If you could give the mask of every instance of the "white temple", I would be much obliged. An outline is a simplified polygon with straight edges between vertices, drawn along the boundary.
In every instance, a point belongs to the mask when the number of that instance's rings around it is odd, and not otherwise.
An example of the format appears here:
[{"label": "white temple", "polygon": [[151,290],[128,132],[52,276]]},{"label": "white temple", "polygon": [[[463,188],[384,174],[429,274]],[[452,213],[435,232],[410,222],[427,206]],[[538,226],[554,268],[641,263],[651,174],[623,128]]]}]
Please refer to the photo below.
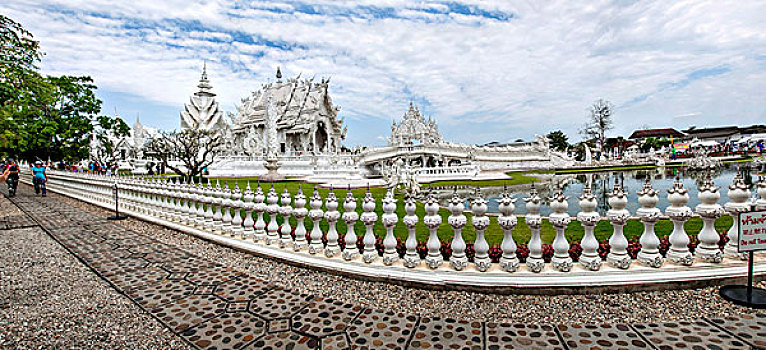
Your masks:
[{"label": "white temple", "polygon": [[[423,182],[444,179],[473,179],[486,170],[546,169],[564,166],[568,159],[550,150],[546,137],[536,136],[536,141],[495,146],[481,146],[453,143],[444,140],[434,119],[424,117],[412,102],[400,122],[393,122],[387,146],[367,148],[360,153],[345,152],[340,149],[347,132],[343,118],[338,118],[340,107],[334,105],[329,94],[329,79],[322,79],[318,82],[298,76],[282,81],[281,69],[277,68],[276,81],[264,84],[242,100],[235,113],[228,113],[229,123],[224,119],[207,76],[205,65],[196,91],[180,114],[181,129],[216,130],[224,139],[225,151],[208,169],[211,176],[262,176],[279,165],[276,173],[282,176],[304,177],[307,181],[332,182],[336,180],[366,182],[371,178],[396,179],[408,178]],[[137,120],[126,146],[137,168],[148,161],[141,152],[142,146],[155,135]]]},{"label": "white temple", "polygon": [[184,110],[180,114],[181,128],[184,129],[212,130],[217,129],[224,129],[228,126],[223,118],[223,113],[219,108],[219,106],[215,99],[216,94],[211,92],[212,87],[208,81],[206,69],[206,63],[203,67],[203,71],[198,85],[199,91],[190,97],[190,102],[186,104]]},{"label": "white temple", "polygon": [[270,97],[275,101],[276,113],[276,121],[277,153],[281,155],[326,154],[339,152],[341,143],[346,134],[346,129],[343,125],[343,120],[336,117],[341,107],[334,106],[328,92],[329,78],[316,83],[311,79],[292,78],[283,82],[281,72],[278,68],[276,82],[264,84],[259,90],[252,92],[250,96],[243,98],[230,127],[231,147],[233,154],[262,155],[266,153],[267,121],[267,102]]},{"label": "white temple", "polygon": [[496,146],[481,146],[446,142],[439,133],[437,123],[431,118],[426,119],[412,103],[400,123],[392,123],[391,133],[386,146],[367,149],[357,157],[357,163],[364,167],[368,176],[381,175],[385,178],[397,178],[396,171],[408,166],[417,174],[420,181],[427,181],[443,179],[474,179],[480,172],[490,170],[535,169],[548,169],[563,166],[568,160],[565,156],[550,150],[547,138],[536,135],[536,141],[516,143]]}]

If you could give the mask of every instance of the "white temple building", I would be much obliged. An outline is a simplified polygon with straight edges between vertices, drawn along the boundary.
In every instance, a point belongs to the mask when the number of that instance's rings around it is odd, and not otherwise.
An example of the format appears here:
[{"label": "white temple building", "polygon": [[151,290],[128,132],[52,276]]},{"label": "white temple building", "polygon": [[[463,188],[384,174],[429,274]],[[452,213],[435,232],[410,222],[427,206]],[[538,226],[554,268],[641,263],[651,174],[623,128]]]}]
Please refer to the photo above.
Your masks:
[{"label": "white temple building", "polygon": [[316,82],[312,79],[291,78],[283,82],[281,72],[278,68],[275,82],[265,84],[242,100],[236,114],[232,117],[231,134],[231,148],[236,154],[261,155],[265,153],[267,100],[270,96],[276,104],[277,153],[281,155],[327,154],[340,152],[341,141],[345,139],[346,129],[343,125],[343,120],[337,117],[340,107],[333,105],[329,92],[329,79]]},{"label": "white temple building", "polygon": [[223,117],[223,113],[219,108],[218,102],[215,101],[216,94],[211,92],[212,88],[207,77],[206,64],[203,67],[203,71],[198,85],[199,91],[193,94],[190,98],[190,102],[186,104],[184,110],[180,114],[180,119],[181,129],[213,130],[214,129],[226,129],[227,125]]},{"label": "white temple building", "polygon": [[[360,153],[344,152],[340,144],[346,137],[347,129],[339,115],[340,107],[333,104],[329,91],[329,79],[306,79],[299,76],[282,81],[281,69],[277,68],[276,81],[263,84],[242,100],[235,113],[229,113],[226,119],[216,99],[204,65],[196,91],[180,113],[181,129],[212,130],[219,131],[224,139],[224,151],[208,169],[210,176],[242,177],[261,176],[267,173],[267,157],[273,163],[278,160],[277,173],[285,176],[302,177],[306,180],[325,183],[342,182],[360,182],[401,177],[400,171],[417,176],[417,181],[425,182],[443,179],[476,179],[481,172],[500,170],[531,169],[550,169],[564,166],[571,161],[564,156],[550,150],[546,137],[536,136],[536,141],[495,146],[477,146],[444,141],[434,118],[424,116],[412,102],[399,123],[393,122],[387,146],[368,148]],[[157,136],[157,131],[144,127],[137,118],[129,138],[120,141],[120,149],[132,160],[137,170],[149,162],[140,151],[150,139]]]}]

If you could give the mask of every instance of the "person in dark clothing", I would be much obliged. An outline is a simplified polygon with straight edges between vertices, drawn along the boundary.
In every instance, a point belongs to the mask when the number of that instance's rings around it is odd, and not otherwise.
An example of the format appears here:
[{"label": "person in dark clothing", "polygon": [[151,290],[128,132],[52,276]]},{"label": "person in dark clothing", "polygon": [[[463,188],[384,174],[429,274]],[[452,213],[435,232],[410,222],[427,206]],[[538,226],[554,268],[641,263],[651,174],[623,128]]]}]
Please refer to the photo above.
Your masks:
[{"label": "person in dark clothing", "polygon": [[9,197],[15,197],[19,179],[19,167],[13,159],[9,159],[8,164],[8,170],[9,174],[6,181],[8,188],[9,193]]}]

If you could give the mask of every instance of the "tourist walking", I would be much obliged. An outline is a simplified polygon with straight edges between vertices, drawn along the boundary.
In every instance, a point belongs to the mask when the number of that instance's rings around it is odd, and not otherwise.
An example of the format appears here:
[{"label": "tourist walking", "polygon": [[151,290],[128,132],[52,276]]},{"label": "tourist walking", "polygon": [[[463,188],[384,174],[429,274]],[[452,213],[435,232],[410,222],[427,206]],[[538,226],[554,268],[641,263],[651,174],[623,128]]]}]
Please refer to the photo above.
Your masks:
[{"label": "tourist walking", "polygon": [[8,162],[7,169],[9,173],[6,182],[8,187],[9,197],[15,197],[19,179],[19,167],[17,163],[11,158]]},{"label": "tourist walking", "polygon": [[46,168],[41,161],[36,161],[31,168],[31,172],[33,177],[33,183],[36,195],[40,195],[41,191],[44,198],[46,194],[46,187],[45,185],[47,180],[46,173]]}]

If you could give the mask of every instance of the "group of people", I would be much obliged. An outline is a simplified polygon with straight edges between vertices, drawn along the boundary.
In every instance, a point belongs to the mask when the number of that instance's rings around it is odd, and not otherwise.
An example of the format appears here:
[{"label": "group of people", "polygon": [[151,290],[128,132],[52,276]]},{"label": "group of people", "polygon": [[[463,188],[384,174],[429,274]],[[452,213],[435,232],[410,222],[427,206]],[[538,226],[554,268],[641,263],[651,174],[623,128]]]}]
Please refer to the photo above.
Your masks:
[{"label": "group of people", "polygon": [[[8,189],[9,197],[15,197],[17,191],[19,179],[20,168],[13,158],[9,158],[7,161],[0,162],[0,169],[2,169],[2,175],[0,175],[0,181],[6,182]],[[46,167],[42,161],[36,161],[30,168],[36,195],[42,194],[43,198],[47,195],[46,182],[47,182]]]}]

